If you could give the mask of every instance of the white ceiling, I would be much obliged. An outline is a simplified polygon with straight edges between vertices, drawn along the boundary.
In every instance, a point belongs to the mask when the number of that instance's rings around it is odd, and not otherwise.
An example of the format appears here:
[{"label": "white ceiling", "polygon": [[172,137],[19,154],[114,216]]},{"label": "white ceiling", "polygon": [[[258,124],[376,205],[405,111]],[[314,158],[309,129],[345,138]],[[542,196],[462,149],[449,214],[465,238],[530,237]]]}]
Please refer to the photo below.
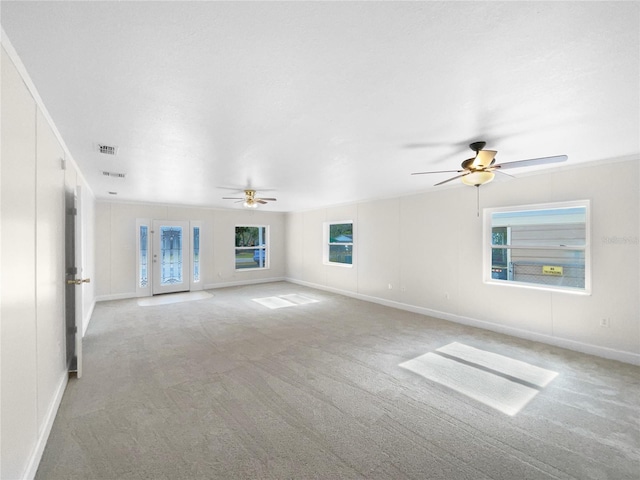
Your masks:
[{"label": "white ceiling", "polygon": [[[171,2],[1,1],[1,25],[22,60],[69,149],[99,199],[242,208],[221,197],[248,185],[279,201],[260,208],[276,211],[290,211],[426,191],[448,175],[410,176],[414,171],[455,169],[473,153],[466,146],[473,140],[487,140],[487,148],[498,150],[497,162],[564,154],[570,156],[566,165],[640,155],[640,2]],[[118,146],[115,158],[97,153],[97,143]],[[125,179],[104,177],[104,171],[127,173]],[[531,167],[508,172],[518,175],[530,173]],[[454,188],[469,188],[453,181]]]}]

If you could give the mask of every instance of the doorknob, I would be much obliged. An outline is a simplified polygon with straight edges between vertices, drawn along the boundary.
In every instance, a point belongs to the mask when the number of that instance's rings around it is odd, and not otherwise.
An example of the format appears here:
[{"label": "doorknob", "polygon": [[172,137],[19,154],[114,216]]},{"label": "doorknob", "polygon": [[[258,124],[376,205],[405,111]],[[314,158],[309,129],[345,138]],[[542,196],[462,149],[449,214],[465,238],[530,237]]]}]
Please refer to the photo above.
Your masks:
[{"label": "doorknob", "polygon": [[69,285],[80,285],[83,283],[90,283],[90,278],[86,278],[88,279],[75,279],[67,280],[66,284],[67,283]]}]

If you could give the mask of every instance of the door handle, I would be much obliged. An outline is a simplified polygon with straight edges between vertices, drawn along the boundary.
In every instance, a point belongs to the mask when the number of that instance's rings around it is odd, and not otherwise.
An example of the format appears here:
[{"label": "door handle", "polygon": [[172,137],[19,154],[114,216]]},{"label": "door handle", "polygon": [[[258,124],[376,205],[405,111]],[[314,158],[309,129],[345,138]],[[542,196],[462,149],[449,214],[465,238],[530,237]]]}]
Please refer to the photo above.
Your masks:
[{"label": "door handle", "polygon": [[85,278],[87,279],[75,279],[67,280],[67,285],[80,285],[83,283],[90,283],[90,278]]}]

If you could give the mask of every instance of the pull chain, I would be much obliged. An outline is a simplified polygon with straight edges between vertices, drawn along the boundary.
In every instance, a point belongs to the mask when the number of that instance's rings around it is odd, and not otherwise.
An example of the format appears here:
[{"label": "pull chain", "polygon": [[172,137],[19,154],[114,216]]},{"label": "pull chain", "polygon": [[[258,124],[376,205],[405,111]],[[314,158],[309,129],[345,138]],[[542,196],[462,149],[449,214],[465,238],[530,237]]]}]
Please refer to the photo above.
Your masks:
[{"label": "pull chain", "polygon": [[475,185],[477,190],[477,217],[479,217],[479,185]]}]

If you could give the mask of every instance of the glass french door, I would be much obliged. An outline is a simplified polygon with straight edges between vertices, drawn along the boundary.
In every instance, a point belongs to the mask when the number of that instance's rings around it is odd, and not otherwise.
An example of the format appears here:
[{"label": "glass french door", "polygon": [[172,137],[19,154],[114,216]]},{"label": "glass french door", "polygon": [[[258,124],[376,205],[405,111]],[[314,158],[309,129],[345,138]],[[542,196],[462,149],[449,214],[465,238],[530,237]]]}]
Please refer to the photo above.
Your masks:
[{"label": "glass french door", "polygon": [[153,220],[153,244],[152,248],[153,276],[153,294],[160,294],[186,291],[190,291],[190,268],[191,264],[190,231],[189,222]]}]

